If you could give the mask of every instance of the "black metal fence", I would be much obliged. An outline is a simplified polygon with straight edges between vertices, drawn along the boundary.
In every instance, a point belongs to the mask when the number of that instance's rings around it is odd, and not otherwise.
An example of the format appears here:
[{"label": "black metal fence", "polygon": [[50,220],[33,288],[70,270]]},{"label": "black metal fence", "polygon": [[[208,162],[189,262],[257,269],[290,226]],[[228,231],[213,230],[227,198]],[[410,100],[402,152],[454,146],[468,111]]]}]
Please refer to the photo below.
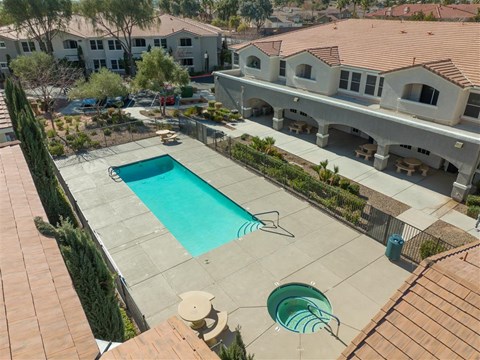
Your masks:
[{"label": "black metal fence", "polygon": [[182,118],[179,124],[182,132],[202,142],[218,152],[245,166],[251,170],[282,186],[289,191],[354,227],[385,246],[390,236],[394,234],[400,234],[405,241],[402,251],[403,258],[416,264],[420,263],[425,257],[456,247],[403,221],[374,207],[363,199],[339,188],[330,186],[315,179],[297,166],[260,152],[228,136],[221,131],[211,128],[195,119],[187,118]]}]

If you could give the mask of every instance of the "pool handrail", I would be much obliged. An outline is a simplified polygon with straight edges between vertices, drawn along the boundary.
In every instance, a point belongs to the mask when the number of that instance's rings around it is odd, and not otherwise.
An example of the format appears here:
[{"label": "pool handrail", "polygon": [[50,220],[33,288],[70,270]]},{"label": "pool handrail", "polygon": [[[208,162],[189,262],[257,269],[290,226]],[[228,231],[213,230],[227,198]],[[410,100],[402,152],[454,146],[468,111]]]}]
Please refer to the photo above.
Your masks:
[{"label": "pool handrail", "polygon": [[121,178],[119,174],[120,172],[120,171],[119,167],[115,166],[111,166],[107,169],[109,177],[116,182],[121,182]]},{"label": "pool handrail", "polygon": [[268,214],[273,213],[277,214],[276,226],[275,223],[275,222],[271,220],[266,220],[273,222],[274,226],[280,227],[279,221],[279,217],[280,217],[279,211],[275,210],[270,210],[272,211],[268,211],[259,213],[252,214],[252,218],[255,220],[262,222],[264,222],[256,217],[260,215],[264,215]]},{"label": "pool handrail", "polygon": [[314,305],[311,304],[307,305],[307,310],[313,315],[323,322],[322,318],[316,314],[310,309],[311,307],[314,308],[320,312],[325,314],[336,320],[337,324],[337,331],[335,336],[338,338],[339,328],[341,323],[338,317],[328,312],[321,309],[317,306],[313,304]]}]

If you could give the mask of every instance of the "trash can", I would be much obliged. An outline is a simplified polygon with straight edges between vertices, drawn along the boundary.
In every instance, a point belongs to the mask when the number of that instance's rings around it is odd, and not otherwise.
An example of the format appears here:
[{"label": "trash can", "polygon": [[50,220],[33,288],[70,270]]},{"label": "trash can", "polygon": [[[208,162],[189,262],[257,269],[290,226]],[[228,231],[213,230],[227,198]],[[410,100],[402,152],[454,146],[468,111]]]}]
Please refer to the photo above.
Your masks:
[{"label": "trash can", "polygon": [[403,238],[398,234],[392,234],[389,238],[388,240],[386,249],[385,254],[391,262],[392,261],[398,261],[400,258],[402,249],[404,242]]}]

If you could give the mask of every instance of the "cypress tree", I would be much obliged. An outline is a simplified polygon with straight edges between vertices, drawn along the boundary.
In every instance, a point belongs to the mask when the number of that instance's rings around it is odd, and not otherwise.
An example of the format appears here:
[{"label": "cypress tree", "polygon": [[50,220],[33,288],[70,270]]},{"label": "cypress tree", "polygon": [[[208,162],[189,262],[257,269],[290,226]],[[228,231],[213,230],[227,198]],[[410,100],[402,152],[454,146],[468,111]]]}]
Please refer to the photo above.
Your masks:
[{"label": "cypress tree", "polygon": [[50,223],[55,224],[59,223],[61,218],[69,218],[76,223],[76,219],[70,206],[64,194],[59,185],[52,166],[54,166],[47,150],[44,129],[36,119],[24,91],[19,84],[15,83],[10,78],[6,80],[5,93],[7,106],[9,113],[17,139],[21,141],[21,147],[34,181],[38,193]]},{"label": "cypress tree", "polygon": [[57,230],[56,238],[78,295],[79,297],[93,333],[96,338],[108,341],[122,342],[124,338],[124,325],[115,293],[113,278],[102,257],[89,235],[83,230],[75,227],[67,220],[62,220]]}]

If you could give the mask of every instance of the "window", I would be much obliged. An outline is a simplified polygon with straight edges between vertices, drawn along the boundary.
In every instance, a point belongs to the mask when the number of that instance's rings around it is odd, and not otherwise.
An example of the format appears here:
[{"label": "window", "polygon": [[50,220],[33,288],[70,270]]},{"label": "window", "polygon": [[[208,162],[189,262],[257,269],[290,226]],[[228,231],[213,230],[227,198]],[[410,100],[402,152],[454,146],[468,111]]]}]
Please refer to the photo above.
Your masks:
[{"label": "window", "polygon": [[183,58],[185,59],[180,59],[180,61],[181,65],[186,66],[191,66],[195,65],[193,63],[193,58]]},{"label": "window", "polygon": [[15,134],[14,132],[7,132],[9,133],[5,133],[6,141],[14,141],[16,139]]},{"label": "window", "polygon": [[183,47],[191,47],[192,45],[192,39],[190,38],[181,38],[180,41],[180,46]]},{"label": "window", "polygon": [[430,155],[430,151],[420,148],[419,149],[418,147],[417,152],[428,156]]},{"label": "window", "polygon": [[102,67],[106,67],[106,60],[104,59],[94,59],[93,61],[95,71],[96,70]]},{"label": "window", "polygon": [[23,42],[21,43],[23,51],[24,52],[31,52],[36,51],[35,43],[33,41],[29,41],[27,42]]},{"label": "window", "polygon": [[350,85],[350,90],[355,92],[359,92],[360,86],[361,77],[361,73],[352,72],[352,77]]},{"label": "window", "polygon": [[146,40],[143,38],[135,38],[133,42],[133,47],[146,47]]},{"label": "window", "polygon": [[375,89],[376,85],[377,77],[373,75],[367,75],[367,76],[364,93],[368,95],[374,96],[375,94]]},{"label": "window", "polygon": [[5,69],[9,68],[8,67],[8,66],[7,62],[0,62],[0,68]]},{"label": "window", "polygon": [[160,47],[160,39],[154,39],[154,47]]},{"label": "window", "polygon": [[400,147],[410,150],[411,150],[412,146],[408,145],[401,144]]},{"label": "window", "polygon": [[295,109],[290,109],[288,110],[292,113],[297,113],[297,110]]},{"label": "window", "polygon": [[379,82],[377,93],[377,96],[380,97],[382,96],[383,86],[384,82],[384,78],[382,77],[380,77]]},{"label": "window", "polygon": [[123,62],[119,60],[111,60],[111,69],[114,70],[122,70],[124,69]]},{"label": "window", "polygon": [[256,69],[260,69],[261,67],[261,62],[259,58],[255,56],[249,56],[247,59],[247,61],[246,66],[252,68]]},{"label": "window", "polygon": [[439,91],[427,85],[423,85],[422,90],[420,96],[419,102],[432,105],[436,105],[437,103],[438,98],[439,94]]},{"label": "window", "polygon": [[286,76],[286,61],[282,60],[280,60],[279,75],[279,76],[284,77]]},{"label": "window", "polygon": [[359,134],[360,132],[360,130],[356,128],[352,128],[352,133],[356,133]]},{"label": "window", "polygon": [[348,89],[349,73],[348,71],[342,70],[340,75],[340,79],[339,88],[344,89]]},{"label": "window", "polygon": [[119,40],[108,40],[108,44],[109,50],[122,50],[122,48],[121,44]]},{"label": "window", "polygon": [[78,45],[77,41],[73,40],[64,40],[63,43],[64,49],[77,49]]},{"label": "window", "polygon": [[465,110],[464,115],[470,117],[475,118],[479,118],[480,116],[480,94],[476,93],[470,93]]},{"label": "window", "polygon": [[6,49],[6,43],[4,41],[0,41],[0,48],[4,49],[5,47]]},{"label": "window", "polygon": [[103,50],[103,44],[102,40],[90,40],[90,44],[91,50]]},{"label": "window", "polygon": [[240,64],[239,63],[239,55],[238,53],[234,53],[233,56],[233,63],[236,65]]},{"label": "window", "polygon": [[301,111],[300,110],[300,115],[306,117],[308,116],[305,112]]},{"label": "window", "polygon": [[161,39],[161,47],[165,49],[167,48],[167,39]]},{"label": "window", "polygon": [[308,79],[312,79],[312,68],[310,65],[306,64],[300,64],[302,65],[298,65],[296,69],[296,76],[302,78]]}]

